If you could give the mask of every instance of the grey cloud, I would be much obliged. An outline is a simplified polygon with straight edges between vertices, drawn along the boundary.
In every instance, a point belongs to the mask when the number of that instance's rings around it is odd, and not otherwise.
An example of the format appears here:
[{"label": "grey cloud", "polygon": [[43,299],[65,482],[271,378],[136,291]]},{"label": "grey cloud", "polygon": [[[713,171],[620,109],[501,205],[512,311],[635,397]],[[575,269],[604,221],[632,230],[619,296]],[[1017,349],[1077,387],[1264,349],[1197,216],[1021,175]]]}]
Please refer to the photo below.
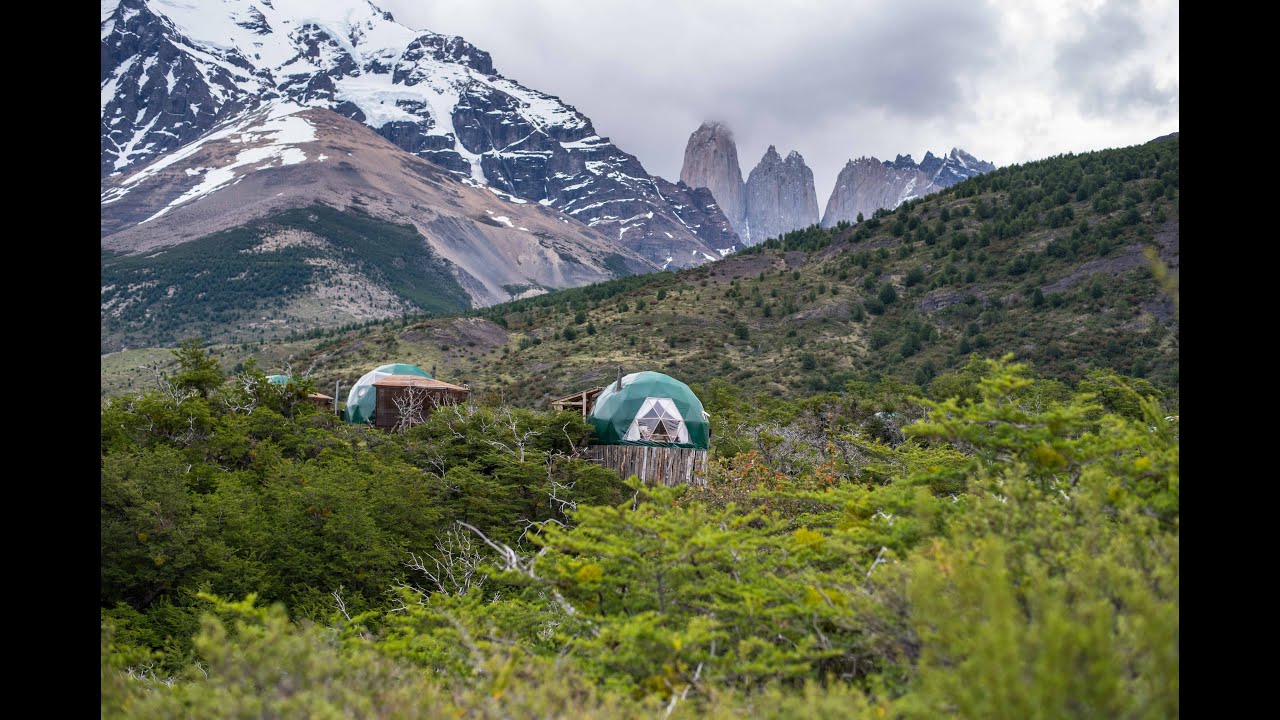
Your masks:
[{"label": "grey cloud", "polygon": [[1166,89],[1158,87],[1150,64],[1133,66],[1129,61],[1148,48],[1149,38],[1143,28],[1136,0],[1111,0],[1094,15],[1081,17],[1084,30],[1078,39],[1063,44],[1056,53],[1056,70],[1064,86],[1078,96],[1081,111],[1087,115],[1100,116],[1126,112],[1144,107],[1165,108],[1178,100],[1178,84]]},{"label": "grey cloud", "polygon": [[1179,86],[1175,83],[1171,88],[1161,89],[1156,82],[1150,67],[1141,67],[1130,73],[1120,86],[1113,90],[1096,87],[1086,89],[1083,94],[1082,111],[1097,116],[1104,116],[1115,113],[1122,113],[1135,108],[1144,107],[1164,108],[1177,103]]},{"label": "grey cloud", "polygon": [[887,3],[832,21],[830,17],[812,19],[813,32],[783,57],[773,59],[721,99],[722,103],[755,108],[777,116],[791,125],[810,126],[853,108],[884,111],[890,115],[921,120],[946,116],[964,104],[961,79],[979,73],[996,62],[999,19],[988,5],[973,3],[937,3],[926,0]]},{"label": "grey cloud", "polygon": [[[748,173],[771,143],[782,153],[798,149],[814,172],[821,206],[846,159],[865,154],[888,159],[899,153],[944,152],[956,144],[987,160],[1003,163],[1027,160],[1081,145],[1039,112],[1055,115],[1041,104],[1010,102],[1000,92],[1020,93],[1022,63],[1035,63],[1034,90],[1066,105],[1086,104],[1101,115],[1126,102],[1160,103],[1162,91],[1151,73],[1134,72],[1116,82],[1093,83],[1091,74],[1108,70],[1103,57],[1125,59],[1141,41],[1141,27],[1148,24],[1126,6],[1078,22],[1084,36],[1061,48],[1062,83],[1053,81],[1053,49],[1024,55],[1028,44],[1040,51],[1055,33],[1033,22],[1025,26],[1045,37],[1009,37],[1009,2],[957,0],[581,0],[373,0],[410,26],[463,36],[491,54],[499,73],[529,86],[558,96],[591,118],[597,130],[640,159],[649,172],[677,179],[688,135],[705,119],[722,119],[734,130],[743,172]],[[1165,111],[1158,127],[1134,135],[1149,138],[1169,130]],[[1006,109],[992,116],[989,103],[1004,99]],[[1073,121],[1083,112],[1070,107],[1061,112]],[[1122,23],[1112,32],[1106,23]]]}]

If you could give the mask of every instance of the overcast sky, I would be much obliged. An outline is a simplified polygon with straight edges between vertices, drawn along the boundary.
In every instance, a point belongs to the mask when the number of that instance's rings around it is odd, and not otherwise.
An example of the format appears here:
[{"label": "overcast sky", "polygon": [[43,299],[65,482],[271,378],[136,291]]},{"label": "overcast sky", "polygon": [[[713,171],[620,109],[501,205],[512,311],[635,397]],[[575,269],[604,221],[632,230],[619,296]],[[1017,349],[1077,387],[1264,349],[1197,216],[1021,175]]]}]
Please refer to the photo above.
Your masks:
[{"label": "overcast sky", "polygon": [[498,73],[558,97],[591,118],[597,131],[639,158],[649,172],[677,181],[687,138],[703,120],[722,120],[734,130],[744,179],[771,143],[783,154],[797,149],[813,170],[820,208],[824,208],[838,172],[848,159],[868,155],[884,160],[909,152],[918,162],[928,149],[939,155],[956,145],[1000,166],[1062,153],[1133,145],[1179,129],[1178,0],[1060,0],[643,0],[373,0],[409,27],[459,35],[492,55]]}]

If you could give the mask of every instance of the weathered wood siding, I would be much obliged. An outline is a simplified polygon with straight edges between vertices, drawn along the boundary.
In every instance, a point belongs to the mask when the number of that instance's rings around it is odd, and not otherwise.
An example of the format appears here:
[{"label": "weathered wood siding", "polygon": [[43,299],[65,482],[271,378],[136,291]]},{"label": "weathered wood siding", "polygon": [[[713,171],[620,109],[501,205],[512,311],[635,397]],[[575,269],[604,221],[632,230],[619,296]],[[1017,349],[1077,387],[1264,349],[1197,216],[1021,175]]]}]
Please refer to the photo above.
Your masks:
[{"label": "weathered wood siding", "polygon": [[624,479],[634,474],[647,484],[658,484],[672,486],[686,483],[705,484],[708,460],[708,451],[703,449],[621,445],[594,445],[587,448],[588,458],[618,472]]},{"label": "weathered wood siding", "polygon": [[334,412],[334,403],[332,399],[319,398],[313,397],[308,397],[306,402],[309,402],[322,411],[328,413]]},{"label": "weathered wood siding", "polygon": [[396,399],[405,392],[405,388],[378,388],[376,394],[376,399],[374,417],[374,427],[385,430],[393,429],[400,422],[400,415],[395,403]]},{"label": "weathered wood siding", "polygon": [[[383,430],[394,430],[399,424],[401,419],[399,411],[395,403],[396,399],[409,392],[410,387],[378,387],[375,406],[374,426]],[[422,414],[424,422],[438,406],[457,403],[460,399],[453,393],[438,391],[426,391],[424,395]]]}]

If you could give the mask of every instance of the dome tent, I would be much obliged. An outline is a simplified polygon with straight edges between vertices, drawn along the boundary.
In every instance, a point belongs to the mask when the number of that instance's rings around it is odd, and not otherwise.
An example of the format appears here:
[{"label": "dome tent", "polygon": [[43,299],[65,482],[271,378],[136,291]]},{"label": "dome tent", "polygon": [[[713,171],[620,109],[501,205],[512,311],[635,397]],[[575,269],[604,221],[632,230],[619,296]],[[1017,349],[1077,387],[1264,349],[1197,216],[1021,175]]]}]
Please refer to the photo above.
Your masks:
[{"label": "dome tent", "polygon": [[346,404],[346,420],[351,423],[363,424],[368,422],[373,418],[376,405],[376,389],[373,384],[389,376],[408,375],[432,379],[431,375],[416,366],[403,363],[393,363],[380,366],[362,376],[350,389]]},{"label": "dome tent", "polygon": [[[298,390],[301,383],[291,376],[280,374],[266,376],[267,384],[278,386],[279,391],[287,395],[291,390],[290,386]],[[333,397],[317,392],[309,392],[306,397],[309,401],[318,408],[329,413],[335,406]]]},{"label": "dome tent", "polygon": [[701,402],[685,383],[659,372],[644,371],[623,376],[619,383],[611,384],[600,393],[587,420],[594,425],[599,443],[607,445],[633,445],[707,449],[709,445],[709,423]]}]

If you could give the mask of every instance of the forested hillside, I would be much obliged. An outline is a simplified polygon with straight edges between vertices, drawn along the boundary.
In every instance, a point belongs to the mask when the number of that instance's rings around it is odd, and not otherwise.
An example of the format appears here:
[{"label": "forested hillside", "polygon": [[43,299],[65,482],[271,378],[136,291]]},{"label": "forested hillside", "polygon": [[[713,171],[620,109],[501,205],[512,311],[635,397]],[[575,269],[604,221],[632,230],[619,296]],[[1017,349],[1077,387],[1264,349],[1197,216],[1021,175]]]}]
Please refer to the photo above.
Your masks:
[{"label": "forested hillside", "polygon": [[[1093,370],[1110,369],[1147,380],[1174,395],[1178,385],[1178,321],[1174,297],[1179,260],[1178,143],[1177,137],[1128,148],[1060,157],[996,170],[853,226],[796,231],[702,268],[627,278],[487,308],[466,319],[405,320],[314,334],[272,347],[245,345],[222,349],[228,368],[249,355],[296,358],[324,386],[350,382],[381,362],[410,361],[523,405],[543,408],[547,399],[614,378],[619,363],[628,369],[661,369],[694,383],[720,381],[751,391],[786,397],[843,389],[847,383],[885,376],[924,388],[937,376],[963,368],[972,352],[988,358],[1010,352],[1045,376],[1073,383]],[[126,388],[139,377],[117,372],[103,376],[107,389]]]},{"label": "forested hillside", "polygon": [[319,204],[291,210],[229,230],[143,255],[104,255],[102,266],[103,336],[128,346],[171,345],[195,333],[212,340],[278,338],[293,324],[338,324],[343,318],[398,316],[413,309],[453,313],[470,308],[470,298],[412,225],[395,225],[354,209],[346,211]]},{"label": "forested hillside", "polygon": [[403,434],[343,424],[302,401],[309,384],[273,386],[252,366],[228,380],[193,342],[179,349],[179,369],[155,390],[106,402],[102,422],[102,712],[104,717],[324,716],[613,717],[885,717],[1173,717],[1178,703],[1178,429],[1143,382],[1100,372],[1072,387],[1002,361],[973,361],[932,402],[889,378],[841,393],[761,405],[728,391],[704,396],[713,418],[714,454],[707,485],[648,489],[578,457],[591,431],[578,416],[472,404],[439,412]]},{"label": "forested hillside", "polygon": [[[102,716],[107,717],[386,717],[1165,718],[1179,716],[1178,154],[1176,139],[997,170],[852,226],[797,231],[705,268],[620,279],[453,317],[412,318],[276,343],[211,347],[190,339],[142,375],[121,375],[101,405]],[[666,371],[691,384],[712,419],[711,463],[705,485],[650,488],[582,459],[594,431],[577,414],[546,411],[546,397],[612,381],[618,367]],[[398,433],[345,424],[307,402],[306,393],[392,361],[412,362],[474,388],[472,400]],[[263,375],[288,362],[299,382],[274,386]]]},{"label": "forested hillside", "polygon": [[[477,381],[509,376],[535,402],[534,390],[555,395],[558,387],[611,378],[610,364],[655,365],[699,383],[721,378],[737,386],[784,395],[842,389],[847,382],[885,376],[924,387],[936,376],[963,367],[972,351],[987,356],[1011,352],[1046,376],[1074,382],[1093,369],[1108,368],[1177,390],[1178,327],[1175,303],[1167,287],[1178,266],[1178,143],[1177,138],[1124,149],[1058,157],[994,171],[851,226],[795,231],[705,267],[657,277],[632,278],[492,307],[479,314],[508,330],[516,347],[502,357],[454,364],[429,348],[400,347],[401,354],[418,352]],[[320,370],[346,366],[341,343],[320,361]]]}]

